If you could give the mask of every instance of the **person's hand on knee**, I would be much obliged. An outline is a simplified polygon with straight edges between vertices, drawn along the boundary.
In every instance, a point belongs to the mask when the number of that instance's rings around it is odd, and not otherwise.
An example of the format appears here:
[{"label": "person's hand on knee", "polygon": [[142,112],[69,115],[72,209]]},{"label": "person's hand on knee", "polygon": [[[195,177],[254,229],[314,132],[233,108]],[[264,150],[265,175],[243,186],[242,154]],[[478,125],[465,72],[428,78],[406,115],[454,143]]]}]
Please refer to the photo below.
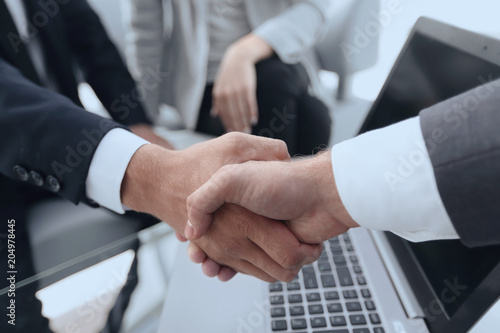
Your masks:
[{"label": "person's hand on knee", "polygon": [[236,131],[250,133],[252,126],[256,125],[258,121],[258,110],[256,93],[257,83],[255,64],[259,61],[272,55],[273,51],[269,44],[260,38],[251,33],[232,44],[225,53],[216,78],[214,83],[213,94],[213,98],[212,115],[220,118],[226,131]]}]

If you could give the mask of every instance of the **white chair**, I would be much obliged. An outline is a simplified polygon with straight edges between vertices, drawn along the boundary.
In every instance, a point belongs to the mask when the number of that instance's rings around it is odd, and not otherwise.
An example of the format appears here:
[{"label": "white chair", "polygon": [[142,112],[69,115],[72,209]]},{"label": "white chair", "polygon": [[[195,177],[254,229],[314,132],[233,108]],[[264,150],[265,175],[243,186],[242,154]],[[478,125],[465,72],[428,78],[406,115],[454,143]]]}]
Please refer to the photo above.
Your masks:
[{"label": "white chair", "polygon": [[349,96],[350,84],[350,78],[353,73],[366,69],[372,66],[376,63],[378,56],[378,51],[380,28],[377,21],[380,8],[380,0],[336,0],[330,12],[331,19],[329,28],[325,37],[316,47],[316,52],[319,64],[322,69],[337,73],[339,77],[339,82],[336,99],[343,100]]}]

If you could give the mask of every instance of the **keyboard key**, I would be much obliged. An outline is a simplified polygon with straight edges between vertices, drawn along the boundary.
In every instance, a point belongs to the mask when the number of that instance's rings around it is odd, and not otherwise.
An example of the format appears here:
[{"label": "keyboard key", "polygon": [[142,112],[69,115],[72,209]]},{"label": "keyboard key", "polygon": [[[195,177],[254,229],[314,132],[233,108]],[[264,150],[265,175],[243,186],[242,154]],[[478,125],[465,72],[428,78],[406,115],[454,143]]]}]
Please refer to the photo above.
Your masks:
[{"label": "keyboard key", "polygon": [[327,326],[325,318],[321,317],[314,317],[316,318],[311,318],[311,326],[314,328],[322,327],[326,327]]},{"label": "keyboard key", "polygon": [[277,296],[271,296],[270,299],[270,303],[273,305],[284,304],[284,297],[281,295]]},{"label": "keyboard key", "polygon": [[285,308],[283,307],[273,307],[275,308],[271,308],[271,317],[284,317],[286,314]]},{"label": "keyboard key", "polygon": [[362,272],[362,270],[360,266],[358,265],[354,265],[353,267],[353,271],[357,274],[361,274]]},{"label": "keyboard key", "polygon": [[318,268],[320,272],[329,272],[331,271],[331,267],[329,263],[328,262],[318,263]]},{"label": "keyboard key", "polygon": [[328,311],[329,313],[333,313],[342,312],[343,310],[341,303],[332,303],[327,305]]},{"label": "keyboard key", "polygon": [[323,249],[323,251],[319,259],[317,260],[320,261],[328,261],[329,257],[327,252]]},{"label": "keyboard key", "polygon": [[329,274],[325,275],[321,275],[321,278],[323,287],[327,288],[330,287],[334,287],[336,286],[335,281],[333,275]]},{"label": "keyboard key", "polygon": [[334,255],[333,258],[335,264],[340,266],[344,266],[346,263],[346,258],[342,255]]},{"label": "keyboard key", "polygon": [[373,313],[369,314],[369,317],[372,324],[380,324],[381,322],[380,318],[377,313]]},{"label": "keyboard key", "polygon": [[352,280],[351,275],[347,267],[337,267],[337,272],[341,286],[351,286],[353,285],[353,281]]},{"label": "keyboard key", "polygon": [[343,236],[344,241],[346,242],[350,242],[351,241],[349,236],[348,235],[344,233]]},{"label": "keyboard key", "polygon": [[358,259],[356,255],[350,255],[349,257],[351,262],[354,263],[358,263]]},{"label": "keyboard key", "polygon": [[346,305],[347,310],[351,312],[354,311],[361,311],[362,309],[362,307],[360,303],[358,302],[347,302]]},{"label": "keyboard key", "polygon": [[337,329],[333,330],[325,330],[317,331],[313,331],[313,333],[348,333],[350,332],[346,329]]},{"label": "keyboard key", "polygon": [[348,243],[350,244],[346,244],[346,247],[347,251],[352,252],[354,251],[354,246],[353,248],[352,244]]},{"label": "keyboard key", "polygon": [[358,294],[357,294],[356,290],[344,290],[343,293],[344,298],[347,299],[353,299],[358,298]]},{"label": "keyboard key", "polygon": [[356,328],[358,329],[354,329],[353,332],[354,333],[370,333],[370,332],[368,328]]},{"label": "keyboard key", "polygon": [[332,243],[339,243],[339,241],[340,241],[338,237],[337,236],[332,238],[330,239],[329,240],[330,245]]},{"label": "keyboard key", "polygon": [[291,323],[292,329],[303,329],[307,328],[307,323],[305,319],[303,318],[295,318],[291,320]]},{"label": "keyboard key", "polygon": [[365,301],[365,305],[367,310],[376,310],[376,309],[375,305],[373,301]]},{"label": "keyboard key", "polygon": [[319,293],[308,293],[306,296],[308,301],[310,302],[319,301],[321,300],[321,297]]},{"label": "keyboard key", "polygon": [[282,285],[282,284],[278,282],[279,283],[271,283],[269,286],[269,291],[272,292],[278,292],[283,290]]},{"label": "keyboard key", "polygon": [[275,320],[273,321],[272,322],[272,331],[282,331],[287,330],[287,321],[285,320]]},{"label": "keyboard key", "polygon": [[288,299],[289,303],[301,303],[302,301],[302,295],[300,294],[290,294],[292,295],[288,295]]},{"label": "keyboard key", "polygon": [[342,247],[338,244],[331,244],[330,247],[332,253],[335,254],[342,254],[343,252]]},{"label": "keyboard key", "polygon": [[380,327],[376,327],[373,329],[373,333],[385,333],[385,332],[384,328]]},{"label": "keyboard key", "polygon": [[369,289],[361,289],[361,293],[364,298],[369,298],[371,297],[371,293],[370,293]]},{"label": "keyboard key", "polygon": [[359,285],[366,285],[366,281],[364,277],[365,276],[357,276],[356,278]]},{"label": "keyboard key", "polygon": [[365,315],[360,314],[358,315],[351,315],[349,316],[351,324],[354,325],[364,325],[366,324],[366,320],[364,316]]},{"label": "keyboard key", "polygon": [[328,291],[330,292],[325,292],[325,299],[328,300],[335,300],[339,299],[339,295],[338,292],[334,291]]},{"label": "keyboard key", "polygon": [[290,291],[296,290],[300,290],[300,283],[296,282],[291,282],[287,284],[287,290]]},{"label": "keyboard key", "polygon": [[346,320],[344,316],[331,316],[330,319],[331,325],[336,327],[337,326],[345,326],[347,325]]},{"label": "keyboard key", "polygon": [[323,306],[320,304],[313,304],[315,305],[310,305],[308,306],[309,312],[309,314],[320,314],[324,313]]},{"label": "keyboard key", "polygon": [[306,289],[311,289],[318,288],[318,286],[314,268],[310,267],[304,267],[302,270],[304,280],[304,284]]},{"label": "keyboard key", "polygon": [[291,316],[295,316],[304,315],[304,307],[302,306],[291,306],[289,310]]}]

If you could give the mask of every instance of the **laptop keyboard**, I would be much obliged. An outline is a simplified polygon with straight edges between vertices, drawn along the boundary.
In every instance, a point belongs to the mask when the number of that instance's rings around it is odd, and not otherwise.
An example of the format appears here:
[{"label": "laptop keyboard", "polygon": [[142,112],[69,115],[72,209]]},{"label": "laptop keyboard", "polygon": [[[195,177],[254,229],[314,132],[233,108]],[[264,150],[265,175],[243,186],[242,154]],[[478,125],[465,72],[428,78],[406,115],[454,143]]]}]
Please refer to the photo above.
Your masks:
[{"label": "laptop keyboard", "polygon": [[273,332],[320,333],[385,333],[381,319],[377,313],[377,309],[354,248],[347,233],[326,241],[320,258],[315,263],[305,266],[294,280],[289,283],[276,282],[269,285],[271,328]]}]

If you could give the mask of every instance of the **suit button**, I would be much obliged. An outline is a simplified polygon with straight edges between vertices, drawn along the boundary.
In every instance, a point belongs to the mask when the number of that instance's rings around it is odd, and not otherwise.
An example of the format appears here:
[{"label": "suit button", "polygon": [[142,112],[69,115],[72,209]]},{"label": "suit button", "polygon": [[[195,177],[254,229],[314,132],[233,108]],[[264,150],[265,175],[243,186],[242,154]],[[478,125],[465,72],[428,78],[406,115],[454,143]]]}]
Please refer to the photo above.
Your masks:
[{"label": "suit button", "polygon": [[26,181],[30,178],[26,169],[18,165],[17,165],[13,167],[13,171],[16,176],[19,180]]},{"label": "suit button", "polygon": [[58,180],[53,176],[49,175],[46,179],[46,182],[50,189],[51,190],[54,192],[58,192],[60,189],[60,184]]},{"label": "suit button", "polygon": [[33,183],[34,184],[38,186],[42,186],[44,183],[44,181],[42,177],[38,172],[32,171],[31,170],[30,175],[31,179]]}]

